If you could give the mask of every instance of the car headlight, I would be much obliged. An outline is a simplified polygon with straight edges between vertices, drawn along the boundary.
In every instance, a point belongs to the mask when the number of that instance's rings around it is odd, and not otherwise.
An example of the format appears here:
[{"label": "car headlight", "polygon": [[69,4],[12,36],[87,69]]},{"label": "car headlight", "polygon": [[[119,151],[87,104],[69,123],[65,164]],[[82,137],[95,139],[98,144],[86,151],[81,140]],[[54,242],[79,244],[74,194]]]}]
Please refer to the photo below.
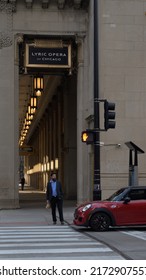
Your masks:
[{"label": "car headlight", "polygon": [[83,212],[87,211],[90,207],[91,209],[91,204],[87,204],[87,205],[83,207],[82,212]]}]

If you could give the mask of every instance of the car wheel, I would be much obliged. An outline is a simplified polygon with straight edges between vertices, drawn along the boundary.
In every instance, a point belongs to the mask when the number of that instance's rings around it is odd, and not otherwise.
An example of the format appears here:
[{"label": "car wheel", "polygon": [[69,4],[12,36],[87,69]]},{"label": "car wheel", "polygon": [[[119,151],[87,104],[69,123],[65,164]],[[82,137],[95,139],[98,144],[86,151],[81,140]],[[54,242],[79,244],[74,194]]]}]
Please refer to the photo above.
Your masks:
[{"label": "car wheel", "polygon": [[98,213],[93,214],[93,215],[90,220],[90,227],[95,231],[107,231],[110,225],[111,224],[110,219],[108,215],[102,212]]}]

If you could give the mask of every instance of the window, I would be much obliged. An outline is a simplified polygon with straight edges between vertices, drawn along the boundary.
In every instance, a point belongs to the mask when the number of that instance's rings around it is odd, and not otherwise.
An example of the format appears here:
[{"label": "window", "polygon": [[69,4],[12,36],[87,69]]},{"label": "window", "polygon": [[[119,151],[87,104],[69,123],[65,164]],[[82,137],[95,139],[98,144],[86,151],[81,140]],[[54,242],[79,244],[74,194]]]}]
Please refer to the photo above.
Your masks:
[{"label": "window", "polygon": [[128,194],[128,196],[129,196],[131,200],[144,200],[142,199],[146,200],[146,190],[142,189],[137,189],[135,190],[130,190]]}]

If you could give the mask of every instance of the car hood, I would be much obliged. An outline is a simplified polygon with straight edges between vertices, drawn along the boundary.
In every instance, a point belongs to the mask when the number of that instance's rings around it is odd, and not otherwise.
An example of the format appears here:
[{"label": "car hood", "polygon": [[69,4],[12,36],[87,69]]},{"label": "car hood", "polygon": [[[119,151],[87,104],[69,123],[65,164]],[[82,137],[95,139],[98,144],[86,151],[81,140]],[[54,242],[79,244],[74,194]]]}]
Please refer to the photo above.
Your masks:
[{"label": "car hood", "polygon": [[77,205],[77,209],[81,209],[80,210],[86,206],[86,205],[91,204],[92,205],[92,209],[97,208],[105,207],[112,203],[112,204],[116,202],[112,201],[108,201],[104,200],[106,201],[90,201],[82,204],[78,206]]},{"label": "car hood", "polygon": [[112,203],[116,203],[112,201],[108,201],[104,200],[106,201],[92,201],[92,203],[91,203],[93,208],[101,207],[104,206],[104,208],[107,204],[108,205]]}]

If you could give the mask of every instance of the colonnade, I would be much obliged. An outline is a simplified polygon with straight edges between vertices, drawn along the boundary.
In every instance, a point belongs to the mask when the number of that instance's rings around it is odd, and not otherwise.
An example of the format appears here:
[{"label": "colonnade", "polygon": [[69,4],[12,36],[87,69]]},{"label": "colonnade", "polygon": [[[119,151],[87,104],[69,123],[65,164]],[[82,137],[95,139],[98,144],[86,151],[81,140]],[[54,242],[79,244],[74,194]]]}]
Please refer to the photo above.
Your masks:
[{"label": "colonnade", "polygon": [[[37,126],[28,144],[33,147],[33,154],[25,158],[25,171],[27,183],[32,187],[41,190],[45,191],[47,183],[50,177],[50,173],[54,170],[57,174],[58,178],[62,183],[64,192],[66,198],[76,199],[76,130],[76,78],[77,77],[74,76],[62,78],[60,86],[55,89],[54,94],[45,111],[42,117],[39,121]],[[44,94],[50,94],[46,92],[45,92]]]}]

